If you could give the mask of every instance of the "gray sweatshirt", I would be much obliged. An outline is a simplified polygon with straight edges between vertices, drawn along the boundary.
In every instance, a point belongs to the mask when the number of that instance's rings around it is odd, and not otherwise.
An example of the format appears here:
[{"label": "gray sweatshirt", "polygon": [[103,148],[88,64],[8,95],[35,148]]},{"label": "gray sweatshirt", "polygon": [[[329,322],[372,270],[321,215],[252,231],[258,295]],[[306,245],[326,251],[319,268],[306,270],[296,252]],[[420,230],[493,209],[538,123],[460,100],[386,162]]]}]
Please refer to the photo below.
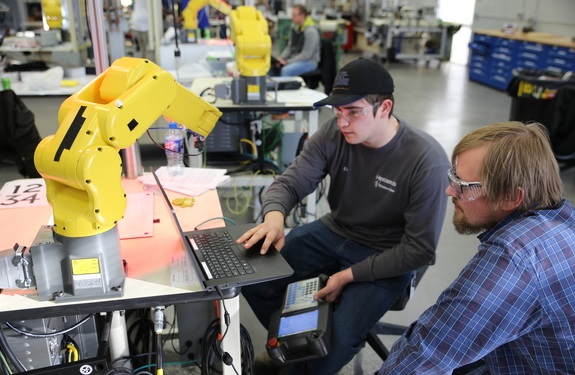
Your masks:
[{"label": "gray sweatshirt", "polygon": [[313,191],[326,176],[330,175],[330,186],[327,198],[331,211],[319,219],[329,228],[338,234],[380,251],[380,253],[352,266],[354,281],[368,281],[400,275],[419,268],[434,259],[446,209],[447,199],[445,192],[448,183],[446,173],[450,163],[444,150],[434,138],[420,130],[402,121],[398,132],[390,142],[381,148],[371,148],[361,145],[348,145],[340,131],[335,118],[322,126],[308,141],[300,154],[281,176],[273,182],[263,199],[264,216],[268,211],[281,211],[286,217],[296,204]]},{"label": "gray sweatshirt", "polygon": [[281,55],[289,64],[297,61],[313,61],[319,64],[320,58],[320,35],[318,29],[314,26],[313,22],[309,23],[307,20],[302,31],[297,27],[293,26],[290,30],[290,38]]}]

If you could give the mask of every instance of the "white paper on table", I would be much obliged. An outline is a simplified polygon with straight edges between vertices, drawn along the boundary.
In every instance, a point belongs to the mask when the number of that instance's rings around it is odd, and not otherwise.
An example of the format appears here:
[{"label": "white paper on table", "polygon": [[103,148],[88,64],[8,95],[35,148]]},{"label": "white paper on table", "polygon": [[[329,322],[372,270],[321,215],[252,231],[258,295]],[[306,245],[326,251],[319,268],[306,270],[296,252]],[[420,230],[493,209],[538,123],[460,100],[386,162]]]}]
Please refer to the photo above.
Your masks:
[{"label": "white paper on table", "polygon": [[[168,172],[168,168],[164,166],[157,169],[156,173],[164,188],[170,190],[178,192],[186,195],[195,196],[199,195],[210,189],[214,189],[218,186],[230,181],[230,176],[226,175],[227,170],[223,169],[201,168],[182,168],[182,173],[178,175],[172,175]],[[157,185],[152,174],[146,174],[137,178],[146,185]]]}]

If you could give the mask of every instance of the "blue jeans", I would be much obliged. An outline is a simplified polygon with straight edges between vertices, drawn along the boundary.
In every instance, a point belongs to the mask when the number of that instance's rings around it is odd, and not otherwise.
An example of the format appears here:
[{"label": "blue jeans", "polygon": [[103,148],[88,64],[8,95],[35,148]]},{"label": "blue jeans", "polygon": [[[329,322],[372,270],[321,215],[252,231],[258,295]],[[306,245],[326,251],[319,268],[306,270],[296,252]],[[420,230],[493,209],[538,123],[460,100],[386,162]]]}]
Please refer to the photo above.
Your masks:
[{"label": "blue jeans", "polygon": [[308,60],[304,61],[298,61],[284,65],[281,69],[280,76],[299,76],[306,73],[310,72],[316,69],[318,65],[313,61]]},{"label": "blue jeans", "polygon": [[[288,283],[313,277],[323,273],[329,275],[349,267],[380,252],[336,234],[318,220],[316,221],[292,229],[286,237],[286,243],[281,253],[295,271],[291,277],[241,288],[243,295],[264,327],[268,327],[272,313],[280,309]],[[403,295],[411,278],[411,273],[397,277],[382,279],[372,282],[354,282],[347,285],[343,290],[338,303],[334,305],[332,320],[332,333],[330,350],[326,357],[308,361],[304,365],[308,373],[314,375],[335,374],[357,354],[365,344],[365,339],[369,331],[392,305]],[[297,364],[297,369],[290,365],[290,373],[302,374],[301,365]]]}]

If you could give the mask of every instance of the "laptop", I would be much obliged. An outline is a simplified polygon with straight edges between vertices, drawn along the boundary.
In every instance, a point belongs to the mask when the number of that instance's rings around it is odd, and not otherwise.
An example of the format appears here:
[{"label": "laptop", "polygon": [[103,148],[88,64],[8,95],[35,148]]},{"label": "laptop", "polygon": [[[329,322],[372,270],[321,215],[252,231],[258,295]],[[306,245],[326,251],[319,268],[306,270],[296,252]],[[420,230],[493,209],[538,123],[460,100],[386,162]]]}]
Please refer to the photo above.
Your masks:
[{"label": "laptop", "polygon": [[[218,288],[224,289],[255,284],[282,278],[292,275],[294,271],[276,248],[271,246],[265,255],[259,254],[263,240],[259,242],[247,250],[234,241],[256,224],[245,224],[202,230],[184,232],[171,202],[156,173],[152,171],[154,177],[187,252],[191,260],[191,264],[196,272],[201,283],[207,291],[214,291]],[[212,254],[210,250],[218,251]],[[226,243],[223,246],[220,242]],[[207,248],[212,247],[216,249]]]}]

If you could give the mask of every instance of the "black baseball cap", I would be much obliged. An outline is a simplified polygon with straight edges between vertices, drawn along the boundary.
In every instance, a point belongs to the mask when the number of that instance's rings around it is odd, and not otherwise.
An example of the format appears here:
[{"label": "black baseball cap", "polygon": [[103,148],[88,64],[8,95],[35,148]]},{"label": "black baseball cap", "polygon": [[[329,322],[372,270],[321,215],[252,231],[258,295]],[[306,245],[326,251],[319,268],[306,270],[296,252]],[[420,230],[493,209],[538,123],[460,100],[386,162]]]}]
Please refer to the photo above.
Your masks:
[{"label": "black baseball cap", "polygon": [[369,59],[359,58],[347,64],[339,70],[335,79],[332,91],[328,97],[313,104],[315,108],[327,105],[336,106],[343,106],[361,99],[367,95],[374,94],[391,94],[394,90],[394,85],[392,77],[383,65]]}]

